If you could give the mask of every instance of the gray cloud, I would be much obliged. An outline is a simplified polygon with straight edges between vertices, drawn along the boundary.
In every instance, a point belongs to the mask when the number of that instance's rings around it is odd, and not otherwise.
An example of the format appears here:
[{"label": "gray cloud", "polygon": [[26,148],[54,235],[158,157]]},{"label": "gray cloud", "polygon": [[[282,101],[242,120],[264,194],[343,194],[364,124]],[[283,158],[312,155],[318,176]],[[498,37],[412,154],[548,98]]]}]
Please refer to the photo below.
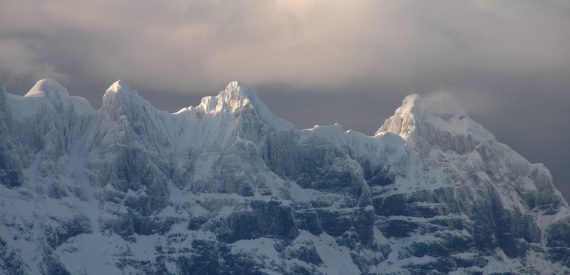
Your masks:
[{"label": "gray cloud", "polygon": [[570,175],[566,168],[570,163],[570,155],[565,144],[570,138],[570,130],[568,125],[570,93],[570,4],[567,0],[433,1],[320,0],[182,1],[119,0],[85,1],[16,1],[0,0],[0,76],[11,93],[23,93],[40,77],[54,76],[66,85],[73,94],[85,96],[95,105],[99,104],[102,92],[114,79],[123,78],[161,108],[174,111],[184,105],[195,104],[200,96],[214,93],[231,80],[237,79],[254,87],[276,113],[302,127],[338,121],[349,128],[372,133],[400,102],[404,95],[413,92],[428,94],[444,91],[465,105],[468,111],[505,142],[533,161],[546,163],[552,170],[559,187],[570,197]]}]

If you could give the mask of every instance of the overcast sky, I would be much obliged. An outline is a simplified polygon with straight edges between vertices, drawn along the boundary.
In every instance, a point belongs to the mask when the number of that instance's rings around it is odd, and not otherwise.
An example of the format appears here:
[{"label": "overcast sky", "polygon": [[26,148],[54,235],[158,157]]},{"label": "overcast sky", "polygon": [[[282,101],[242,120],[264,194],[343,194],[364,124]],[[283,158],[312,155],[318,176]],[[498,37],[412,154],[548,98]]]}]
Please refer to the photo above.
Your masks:
[{"label": "overcast sky", "polygon": [[300,128],[339,122],[346,128],[372,134],[409,93],[429,94],[442,92],[451,95],[464,106],[471,115],[494,133],[499,140],[509,145],[533,162],[544,162],[551,170],[558,186],[570,199],[570,0],[532,0],[460,1],[456,0],[412,1],[273,0],[229,1],[212,0],[190,1],[111,0],[87,1],[0,0],[0,78],[10,93],[23,94],[41,77],[52,76],[67,86],[72,94],[87,97],[95,107],[99,106],[104,89],[116,79],[122,78],[159,108],[172,111],[198,103],[200,96],[217,94],[230,80],[239,80],[254,88],[276,114],[292,122]]}]

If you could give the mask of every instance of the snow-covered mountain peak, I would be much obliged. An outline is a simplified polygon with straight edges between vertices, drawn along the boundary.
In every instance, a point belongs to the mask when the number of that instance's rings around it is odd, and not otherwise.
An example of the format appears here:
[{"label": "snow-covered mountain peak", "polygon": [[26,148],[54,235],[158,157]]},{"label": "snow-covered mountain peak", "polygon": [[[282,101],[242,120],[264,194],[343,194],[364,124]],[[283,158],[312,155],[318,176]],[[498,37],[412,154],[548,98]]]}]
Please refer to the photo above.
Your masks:
[{"label": "snow-covered mountain peak", "polygon": [[102,108],[105,109],[113,106],[116,107],[126,104],[147,105],[151,105],[148,101],[140,96],[137,91],[131,88],[124,80],[118,80],[111,85],[107,89],[103,97],[103,104]]},{"label": "snow-covered mountain peak", "polygon": [[246,85],[243,84],[238,81],[232,81],[227,84],[225,89],[220,94],[224,94],[237,97],[252,99],[257,99],[257,96],[253,90]]},{"label": "snow-covered mountain peak", "polygon": [[200,106],[205,112],[214,112],[216,113],[226,111],[231,112],[235,112],[248,106],[255,108],[262,104],[253,90],[237,81],[231,81],[216,97],[209,96],[202,99]]},{"label": "snow-covered mountain peak", "polygon": [[69,95],[68,90],[53,78],[45,78],[38,81],[25,95],[27,97],[46,97],[50,98],[57,97],[68,97]]},{"label": "snow-covered mountain peak", "polygon": [[103,97],[103,102],[100,111],[101,112],[107,115],[113,120],[121,121],[122,127],[128,124],[132,127],[139,128],[147,124],[151,116],[160,116],[163,112],[153,107],[151,103],[138,94],[138,92],[132,88],[124,81],[119,80],[111,85],[106,91]]},{"label": "snow-covered mountain peak", "polygon": [[453,105],[432,97],[408,96],[375,137],[345,130],[338,124],[299,130],[273,115],[252,90],[234,81],[216,96],[204,98],[199,106],[186,108],[175,114],[159,111],[121,80],[106,90],[103,107],[97,112],[83,99],[64,95],[55,83],[43,81],[29,97],[0,93],[0,267],[0,274],[376,274],[484,274],[490,273],[541,274],[570,274],[570,209],[553,184],[551,174],[541,165],[531,164],[507,146],[493,140],[482,140],[493,136]]},{"label": "snow-covered mountain peak", "polygon": [[376,135],[386,132],[389,132],[397,134],[407,141],[419,151],[424,153],[430,150],[436,145],[443,149],[452,149],[445,145],[440,143],[450,141],[453,148],[463,152],[466,148],[455,148],[453,143],[459,140],[469,143],[473,141],[488,141],[496,139],[492,134],[478,123],[469,118],[465,111],[458,103],[448,96],[440,95],[436,95],[425,97],[414,94],[408,96],[404,99],[402,104],[391,117],[387,119],[377,132]]},{"label": "snow-covered mountain peak", "polygon": [[7,109],[15,119],[25,119],[33,117],[41,117],[47,119],[53,119],[52,115],[58,115],[69,111],[74,114],[86,114],[92,112],[93,109],[87,100],[81,97],[74,96],[70,96],[67,89],[54,79],[50,78],[46,78],[39,81],[23,96],[6,93],[7,94],[0,93],[0,108],[4,100]]},{"label": "snow-covered mountain peak", "polygon": [[120,79],[116,81],[107,88],[107,91],[111,92],[116,93],[120,91],[129,91],[133,89],[123,80]]},{"label": "snow-covered mountain peak", "polygon": [[138,92],[129,86],[125,81],[121,80],[117,80],[112,84],[108,87],[104,95],[104,97],[114,96],[118,95],[122,97],[136,98],[140,98],[142,99],[138,94]]},{"label": "snow-covered mountain peak", "polygon": [[403,101],[401,106],[397,108],[394,114],[384,122],[384,123],[376,133],[375,135],[379,135],[385,132],[389,132],[397,134],[406,139],[410,137],[416,128],[416,120],[418,119],[417,114],[421,112],[422,109],[425,109],[421,101],[422,101],[420,96],[416,94],[411,94],[413,95],[406,96]]},{"label": "snow-covered mountain peak", "polygon": [[410,113],[414,112],[417,108],[418,103],[422,104],[421,103],[421,97],[417,94],[413,94],[406,96],[403,101],[401,106],[399,108],[401,113]]},{"label": "snow-covered mountain peak", "polygon": [[242,112],[253,112],[254,115],[266,123],[278,129],[293,129],[294,127],[288,122],[277,117],[270,111],[266,105],[257,95],[254,90],[244,85],[237,81],[233,81],[228,84],[224,90],[220,91],[218,95],[214,96],[209,96],[202,98],[201,102],[197,109],[204,111],[206,113],[213,115],[217,115],[225,113],[232,113],[236,114]]}]

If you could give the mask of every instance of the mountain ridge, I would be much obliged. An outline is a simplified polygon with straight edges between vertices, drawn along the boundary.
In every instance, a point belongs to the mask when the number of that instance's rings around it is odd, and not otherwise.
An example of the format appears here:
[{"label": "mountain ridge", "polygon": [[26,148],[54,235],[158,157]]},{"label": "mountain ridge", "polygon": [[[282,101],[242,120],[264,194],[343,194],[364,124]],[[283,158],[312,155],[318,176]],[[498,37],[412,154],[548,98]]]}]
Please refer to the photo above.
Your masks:
[{"label": "mountain ridge", "polygon": [[32,96],[0,95],[0,177],[0,273],[65,274],[127,274],[131,273],[174,274],[286,273],[291,274],[365,274],[482,273],[505,272],[544,274],[569,272],[570,263],[570,211],[567,203],[552,183],[552,176],[542,164],[531,164],[458,109],[439,105],[417,95],[406,96],[401,107],[371,136],[344,129],[338,124],[300,130],[272,114],[252,89],[233,81],[216,96],[205,97],[198,106],[186,107],[175,113],[160,111],[122,81],[115,82],[105,93],[103,106],[96,111],[85,100],[66,94],[55,80],[43,80],[34,86]]}]

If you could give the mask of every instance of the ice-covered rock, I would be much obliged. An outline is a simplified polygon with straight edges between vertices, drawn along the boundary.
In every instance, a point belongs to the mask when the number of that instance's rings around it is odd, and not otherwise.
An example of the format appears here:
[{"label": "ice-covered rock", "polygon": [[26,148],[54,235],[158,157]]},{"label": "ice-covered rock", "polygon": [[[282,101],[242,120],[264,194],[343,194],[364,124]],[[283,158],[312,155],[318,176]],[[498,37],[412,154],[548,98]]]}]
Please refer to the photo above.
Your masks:
[{"label": "ice-covered rock", "polygon": [[53,79],[40,80],[24,97],[0,92],[0,274],[122,274],[126,273],[177,274],[279,274],[470,273],[508,272],[557,274],[570,272],[570,213],[566,202],[555,188],[548,170],[540,164],[531,164],[448,101],[410,95],[373,137],[345,130],[338,124],[302,130],[275,116],[251,89],[237,82],[232,82],[216,96],[205,97],[198,106],[187,107],[173,114],[158,110],[123,81],[113,83],[104,94],[102,107],[95,111],[84,99],[70,96],[66,89]]}]

